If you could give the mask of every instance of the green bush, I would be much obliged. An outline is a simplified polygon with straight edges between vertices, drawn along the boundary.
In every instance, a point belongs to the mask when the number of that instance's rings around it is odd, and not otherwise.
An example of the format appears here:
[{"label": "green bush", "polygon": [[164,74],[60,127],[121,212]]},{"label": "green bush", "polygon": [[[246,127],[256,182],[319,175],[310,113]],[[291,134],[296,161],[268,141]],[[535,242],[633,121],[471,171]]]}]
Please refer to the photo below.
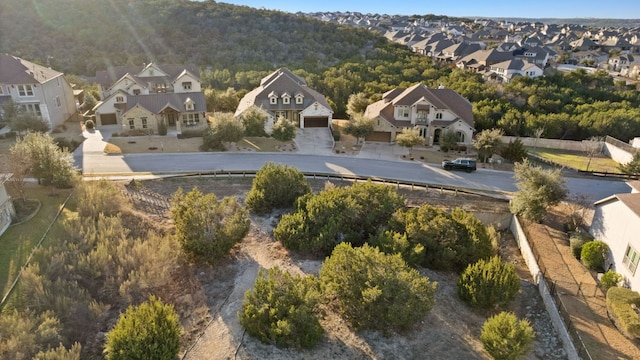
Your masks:
[{"label": "green bush", "polygon": [[334,141],[339,141],[341,137],[341,135],[340,131],[336,130],[332,130],[332,134]]},{"label": "green bush", "polygon": [[608,251],[608,247],[605,242],[599,241],[592,241],[583,245],[581,252],[580,258],[582,263],[588,268],[592,270],[602,270],[604,265],[605,257]]},{"label": "green bush", "polygon": [[458,293],[461,299],[474,307],[491,308],[497,306],[505,306],[513,300],[514,300],[520,288],[520,280],[516,274],[515,265],[503,262],[497,255],[488,260],[480,260],[476,263],[468,266],[466,270],[462,273],[458,281]]},{"label": "green bush", "polygon": [[168,127],[166,122],[164,121],[160,121],[158,124],[158,134],[163,136],[168,134]]},{"label": "green bush", "polygon": [[[419,265],[435,269],[463,271],[469,264],[476,263],[479,259],[488,258],[495,254],[494,244],[497,243],[497,234],[492,228],[488,228],[472,214],[460,209],[455,209],[449,213],[442,209],[429,205],[423,205],[419,208],[405,209],[398,210],[388,222],[389,231],[401,234],[405,234],[410,246],[400,244],[396,246],[407,250],[402,253],[406,261],[413,265]],[[387,245],[380,247],[386,252]],[[376,238],[376,240],[390,240],[386,239]],[[391,241],[399,237],[392,237]]]},{"label": "green bush", "polygon": [[104,351],[108,360],[145,360],[149,359],[166,360],[174,360],[179,352],[181,329],[179,323],[179,318],[172,305],[164,304],[152,295],[148,301],[138,306],[130,306],[120,317],[113,329],[108,333]]},{"label": "green bush", "polygon": [[640,338],[640,318],[634,307],[636,308],[640,307],[640,294],[627,288],[619,287],[612,287],[607,291],[606,300],[608,311],[612,316],[614,321],[623,332],[627,336],[631,338]]},{"label": "green bush", "polygon": [[601,280],[601,285],[606,293],[610,288],[619,286],[619,285],[623,280],[623,279],[622,275],[621,275],[616,272],[609,270],[603,274]]},{"label": "green bush", "polygon": [[521,140],[517,138],[502,147],[500,152],[501,156],[512,163],[520,162],[528,157],[528,153],[524,145]]},{"label": "green bush", "polygon": [[293,140],[297,134],[297,127],[295,123],[286,119],[282,117],[279,117],[273,127],[272,132],[272,137],[277,140],[284,142]]},{"label": "green bush", "polygon": [[326,299],[356,330],[367,329],[386,331],[390,329],[403,331],[422,319],[434,305],[434,294],[437,284],[429,281],[428,277],[422,277],[418,271],[409,267],[399,255],[387,255],[366,244],[359,248],[353,248],[349,243],[338,244],[329,258],[325,260],[319,274]]},{"label": "green bush", "polygon": [[589,233],[581,232],[574,232],[570,237],[570,248],[574,257],[580,261],[582,248],[587,242],[593,241],[593,237]]},{"label": "green bush", "polygon": [[185,139],[197,137],[203,137],[204,134],[206,130],[202,129],[200,130],[182,130],[180,134],[176,135],[178,139]]},{"label": "green bush", "polygon": [[246,329],[249,334],[266,343],[274,343],[280,347],[296,347],[311,348],[319,341],[323,334],[323,330],[315,313],[315,309],[319,296],[319,283],[314,276],[294,276],[276,267],[267,271],[261,269],[252,289],[246,292],[241,310],[238,314],[241,325]]},{"label": "green bush", "polygon": [[65,150],[72,153],[82,142],[77,140],[64,137],[56,137],[52,139],[61,150],[67,149]]},{"label": "green bush", "polygon": [[486,320],[482,328],[480,339],[486,351],[496,360],[514,360],[519,358],[527,352],[529,347],[535,336],[535,333],[528,320],[518,320],[515,314],[508,312],[502,312]]},{"label": "green bush", "polygon": [[208,128],[202,135],[203,139],[202,150],[207,151],[224,151],[225,149],[222,137],[217,134],[215,128]]},{"label": "green bush", "polygon": [[225,197],[219,203],[214,193],[202,194],[196,187],[186,195],[180,188],[171,198],[171,217],[175,224],[177,238],[186,254],[197,259],[213,263],[224,255],[228,254],[235,244],[243,240],[249,231],[250,223],[247,210],[238,203],[235,197]]},{"label": "green bush", "polygon": [[368,181],[354,184],[348,187],[330,187],[315,195],[308,194],[297,199],[294,213],[284,214],[274,231],[274,236],[287,248],[293,250],[299,250],[326,255],[330,254],[336,245],[342,242],[349,242],[355,246],[360,246],[378,233],[395,211],[404,206],[404,198],[397,194],[393,187],[377,184]]},{"label": "green bush", "polygon": [[95,127],[95,122],[94,124],[93,120],[86,120],[84,124],[86,129],[89,130],[94,129]]},{"label": "green bush", "polygon": [[257,172],[252,184],[252,188],[247,195],[246,199],[246,203],[250,210],[256,213],[263,214],[269,212],[275,208],[281,208],[292,207],[297,198],[311,191],[310,187],[302,172],[293,167],[268,162]]}]

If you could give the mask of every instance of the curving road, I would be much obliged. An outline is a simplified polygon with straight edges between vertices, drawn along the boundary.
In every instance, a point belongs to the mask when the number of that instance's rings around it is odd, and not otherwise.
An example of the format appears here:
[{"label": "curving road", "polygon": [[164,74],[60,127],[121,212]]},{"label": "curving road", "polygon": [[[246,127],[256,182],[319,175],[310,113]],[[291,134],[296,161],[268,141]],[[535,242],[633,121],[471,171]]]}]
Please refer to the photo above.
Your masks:
[{"label": "curving road", "polygon": [[[399,160],[386,160],[338,156],[268,153],[200,153],[191,153],[106,155],[95,153],[83,153],[82,162],[84,176],[112,176],[117,175],[130,176],[136,173],[149,173],[160,174],[202,172],[228,170],[240,170],[254,171],[260,169],[268,161],[294,166],[304,172],[318,172],[340,174],[353,174],[374,177],[381,177],[440,185],[448,185],[490,191],[512,192],[517,190],[511,172],[480,169],[473,173],[443,171],[438,165]],[[618,193],[629,193],[630,189],[626,182],[577,177],[567,179],[567,186],[572,194],[588,194],[593,201]]]}]

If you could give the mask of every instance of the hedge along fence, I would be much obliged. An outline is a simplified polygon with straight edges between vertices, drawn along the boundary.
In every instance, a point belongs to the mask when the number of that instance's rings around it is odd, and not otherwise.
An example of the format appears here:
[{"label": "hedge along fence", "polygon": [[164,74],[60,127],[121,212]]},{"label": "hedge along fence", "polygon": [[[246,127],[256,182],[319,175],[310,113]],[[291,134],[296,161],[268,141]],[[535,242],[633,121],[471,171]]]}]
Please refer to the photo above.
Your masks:
[{"label": "hedge along fence", "polygon": [[535,283],[538,285],[538,289],[546,309],[550,316],[553,325],[561,339],[569,360],[581,360],[576,348],[563,321],[559,311],[554,301],[547,283],[544,278],[544,275],[539,266],[535,256],[517,216],[513,215],[510,229],[514,236],[519,247],[524,260],[528,267]]}]

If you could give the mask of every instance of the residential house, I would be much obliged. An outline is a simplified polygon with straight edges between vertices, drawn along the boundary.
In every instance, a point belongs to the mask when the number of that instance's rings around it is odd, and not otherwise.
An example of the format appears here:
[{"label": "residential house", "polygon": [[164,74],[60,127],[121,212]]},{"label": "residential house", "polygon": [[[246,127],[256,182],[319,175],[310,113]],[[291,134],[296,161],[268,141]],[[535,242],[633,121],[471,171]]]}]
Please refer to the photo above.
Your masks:
[{"label": "residential house", "polygon": [[535,78],[543,75],[543,69],[537,65],[518,59],[513,59],[492,65],[489,70],[491,77],[498,79],[506,83],[510,82],[515,76],[526,76],[531,78]]},{"label": "residential house", "polygon": [[365,111],[364,116],[374,120],[374,132],[368,136],[365,140],[388,142],[395,141],[396,135],[406,128],[418,128],[427,146],[438,144],[443,131],[450,130],[456,132],[460,144],[470,144],[474,130],[473,112],[471,103],[453,90],[441,88],[436,89],[430,88],[422,84],[417,84],[409,88],[397,88],[384,93],[381,100],[369,105]]},{"label": "residential house", "polygon": [[15,212],[11,198],[8,194],[5,187],[5,183],[9,180],[12,174],[3,173],[5,174],[0,174],[0,235],[9,227],[15,214]]},{"label": "residential house", "polygon": [[549,54],[552,51],[542,47],[530,47],[528,48],[521,48],[514,51],[513,52],[514,57],[536,65],[543,69],[545,68],[549,60]]},{"label": "residential house", "polygon": [[51,130],[62,124],[78,111],[73,89],[62,73],[41,65],[36,64],[12,55],[0,54],[0,103],[8,104],[12,102],[18,106],[18,110],[32,114],[49,123]]},{"label": "residential house", "polygon": [[499,51],[496,49],[491,49],[489,50],[479,50],[460,59],[455,65],[459,68],[479,72],[483,72],[491,66],[514,58],[510,52]]},{"label": "residential house", "polygon": [[[640,194],[635,190],[631,193],[617,194],[596,202],[594,214],[590,229],[590,233],[598,240],[605,242],[609,248],[609,252],[605,262],[605,268],[615,271],[623,276],[625,285],[636,291],[640,291],[640,271],[638,267],[640,260],[640,217]],[[640,184],[636,180],[635,185],[631,184],[637,190]]]},{"label": "residential house", "polygon": [[454,44],[442,50],[441,54],[435,57],[437,60],[442,62],[449,63],[454,63],[463,57],[467,55],[475,52],[481,50],[481,46],[477,43],[471,44],[466,42],[462,42],[457,44]]},{"label": "residential house", "polygon": [[630,65],[630,64],[634,62],[634,57],[629,54],[622,54],[615,56],[611,56],[608,61],[610,71],[611,70],[620,72],[627,71]]},{"label": "residential house", "polygon": [[235,118],[240,118],[244,112],[252,108],[257,108],[267,116],[266,129],[268,133],[277,119],[282,117],[296,123],[300,128],[321,127],[331,128],[333,112],[324,95],[308,87],[306,81],[285,68],[280,68],[262,79],[259,86],[248,93],[241,99],[235,113]]},{"label": "residential house", "polygon": [[[98,126],[111,125],[119,125],[125,133],[135,130],[150,131],[157,132],[159,125],[163,123],[169,128],[174,128],[179,133],[188,128],[205,128],[207,124],[205,116],[206,106],[201,88],[198,68],[181,65],[163,65],[151,63],[143,66],[126,66],[112,67],[96,73],[96,81],[99,86],[101,100],[93,108]],[[143,107],[145,111],[138,111]]]}]

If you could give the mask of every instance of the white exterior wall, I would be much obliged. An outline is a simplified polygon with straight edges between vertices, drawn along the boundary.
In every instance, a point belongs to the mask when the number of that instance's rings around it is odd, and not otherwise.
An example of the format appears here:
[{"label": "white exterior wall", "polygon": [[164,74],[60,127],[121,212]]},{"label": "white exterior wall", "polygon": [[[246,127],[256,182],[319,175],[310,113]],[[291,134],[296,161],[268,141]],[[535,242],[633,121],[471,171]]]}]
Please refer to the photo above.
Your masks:
[{"label": "white exterior wall", "polygon": [[[300,128],[304,128],[304,117],[328,117],[328,125],[330,125],[332,120],[332,110],[325,107],[316,102],[315,101],[312,105],[300,112]],[[315,108],[317,103],[317,109]]]},{"label": "white exterior wall", "polygon": [[[175,80],[173,84],[173,88],[175,93],[194,92],[202,92],[201,85],[199,80],[193,77],[188,74],[184,74],[184,75]],[[182,85],[183,82],[191,82],[191,89],[184,89]]]},{"label": "white exterior wall", "polygon": [[115,94],[104,101],[98,107],[94,108],[94,110],[96,117],[96,126],[102,126],[100,115],[103,114],[115,114],[116,112],[115,103],[116,105],[116,96],[123,96],[123,104],[127,102],[126,94],[121,92],[117,94]]},{"label": "white exterior wall", "polygon": [[[73,95],[73,90],[65,78],[61,74],[60,76],[53,78],[41,85],[43,99],[46,105],[46,111],[48,114],[48,119],[51,124],[52,129],[64,123],[68,119],[77,111],[76,106],[75,99]],[[41,109],[44,118],[45,111],[43,110],[41,104]],[[57,98],[59,98],[60,106],[58,106]]]},{"label": "white exterior wall", "polygon": [[11,223],[12,218],[15,213],[11,199],[7,192],[4,183],[0,183],[0,235],[8,228]]},{"label": "white exterior wall", "polygon": [[640,265],[634,274],[630,272],[626,265],[622,263],[626,250],[629,245],[640,253],[640,218],[622,202],[616,199],[614,199],[609,202],[596,206],[595,212],[590,230],[590,232],[596,239],[607,243],[610,249],[610,256],[605,265],[605,269],[611,265],[613,270],[624,276],[625,280],[631,289],[635,291],[640,291]]}]

